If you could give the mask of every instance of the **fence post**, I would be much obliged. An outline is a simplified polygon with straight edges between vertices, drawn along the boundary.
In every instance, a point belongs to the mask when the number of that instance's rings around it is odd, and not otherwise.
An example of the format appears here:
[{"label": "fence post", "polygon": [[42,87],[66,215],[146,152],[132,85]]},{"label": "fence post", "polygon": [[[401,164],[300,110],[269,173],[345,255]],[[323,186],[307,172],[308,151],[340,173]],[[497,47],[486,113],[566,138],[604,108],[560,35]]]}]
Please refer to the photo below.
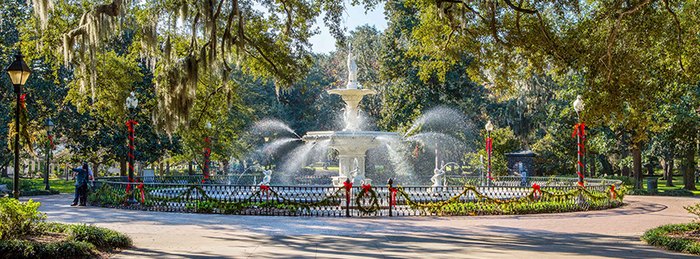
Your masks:
[{"label": "fence post", "polygon": [[352,187],[352,183],[348,177],[344,183],[344,184],[346,196],[346,217],[350,217],[350,191]]},{"label": "fence post", "polygon": [[394,199],[395,195],[393,189],[393,179],[391,178],[389,178],[387,182],[388,186],[389,193],[388,197],[389,201],[388,200],[389,206],[389,217],[392,217],[392,208],[394,205]]}]

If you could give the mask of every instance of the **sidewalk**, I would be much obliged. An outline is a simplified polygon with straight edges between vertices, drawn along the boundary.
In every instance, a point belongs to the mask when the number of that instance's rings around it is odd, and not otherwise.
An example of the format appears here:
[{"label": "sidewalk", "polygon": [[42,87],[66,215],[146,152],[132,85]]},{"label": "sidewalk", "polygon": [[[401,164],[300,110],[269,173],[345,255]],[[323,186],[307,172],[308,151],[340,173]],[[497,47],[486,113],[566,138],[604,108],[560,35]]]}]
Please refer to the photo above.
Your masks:
[{"label": "sidewalk", "polygon": [[347,218],[325,218],[220,215],[173,213],[123,210],[93,207],[70,207],[71,195],[33,197],[42,203],[40,210],[48,214],[48,220],[70,223],[88,223],[117,230],[132,236],[136,248],[119,253],[115,258],[151,257],[155,258],[507,258],[696,258],[651,247],[639,241],[639,236],[647,229],[664,224],[689,222],[694,218],[684,210],[683,206],[700,202],[698,198],[626,196],[624,207],[603,211],[551,214],[503,216],[454,217]]}]

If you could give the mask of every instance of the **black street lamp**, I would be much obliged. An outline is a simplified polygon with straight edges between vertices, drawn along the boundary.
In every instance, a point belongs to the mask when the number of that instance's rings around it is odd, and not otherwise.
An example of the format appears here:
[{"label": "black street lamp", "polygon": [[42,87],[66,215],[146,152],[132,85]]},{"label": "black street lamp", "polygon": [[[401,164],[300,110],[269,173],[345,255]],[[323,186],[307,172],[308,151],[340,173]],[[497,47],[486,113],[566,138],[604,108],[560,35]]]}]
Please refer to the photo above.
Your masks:
[{"label": "black street lamp", "polygon": [[54,124],[50,118],[48,118],[46,122],[47,134],[48,142],[47,140],[46,157],[46,170],[44,180],[45,186],[45,190],[50,190],[49,177],[51,171],[50,168],[50,161],[54,145],[53,138],[53,134]]},{"label": "black street lamp", "polygon": [[203,182],[207,181],[210,177],[210,167],[211,145],[211,132],[213,127],[211,123],[207,122],[205,126],[206,130],[206,135],[204,141],[204,146],[203,153],[204,157],[203,172],[204,178]]},{"label": "black street lamp", "polygon": [[18,200],[19,196],[19,166],[20,130],[20,115],[21,97],[22,89],[30,75],[31,71],[23,59],[21,52],[15,55],[15,61],[8,66],[6,70],[9,75],[13,85],[16,96],[15,122],[14,163],[13,190],[13,197]]}]

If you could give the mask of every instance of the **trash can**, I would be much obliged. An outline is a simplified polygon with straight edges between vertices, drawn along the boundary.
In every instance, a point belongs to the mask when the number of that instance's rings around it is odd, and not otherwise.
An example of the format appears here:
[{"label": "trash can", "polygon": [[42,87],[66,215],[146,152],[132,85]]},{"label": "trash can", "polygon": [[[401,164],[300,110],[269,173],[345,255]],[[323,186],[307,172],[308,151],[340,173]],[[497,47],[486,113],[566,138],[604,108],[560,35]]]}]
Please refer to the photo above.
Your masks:
[{"label": "trash can", "polygon": [[647,191],[650,193],[657,193],[658,187],[658,178],[654,177],[647,177]]}]

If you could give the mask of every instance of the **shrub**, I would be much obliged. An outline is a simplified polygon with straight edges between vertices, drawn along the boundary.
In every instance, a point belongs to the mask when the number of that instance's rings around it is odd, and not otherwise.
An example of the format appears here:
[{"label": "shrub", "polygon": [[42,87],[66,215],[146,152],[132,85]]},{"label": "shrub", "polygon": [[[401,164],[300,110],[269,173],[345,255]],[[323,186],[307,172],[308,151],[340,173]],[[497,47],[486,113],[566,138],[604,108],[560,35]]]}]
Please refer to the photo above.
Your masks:
[{"label": "shrub", "polygon": [[663,247],[670,250],[684,252],[694,254],[700,254],[700,243],[693,240],[669,236],[669,234],[678,234],[700,230],[700,223],[689,223],[687,224],[678,224],[666,225],[649,230],[644,233],[641,239],[651,245]]},{"label": "shrub", "polygon": [[7,239],[18,238],[39,232],[42,223],[45,218],[44,214],[37,210],[41,203],[30,200],[26,202],[19,202],[18,200],[10,198],[0,198],[0,239]]},{"label": "shrub", "polygon": [[97,247],[102,249],[125,248],[132,246],[132,241],[129,237],[118,232],[110,229],[81,224],[79,225],[74,225],[70,226],[69,231],[70,238],[71,240],[87,242],[93,244]]},{"label": "shrub", "polygon": [[69,240],[44,244],[32,241],[12,239],[14,240],[4,240],[0,241],[0,258],[11,258],[15,259],[24,258],[86,258],[96,256],[95,246],[89,243],[80,241],[73,241]]}]

